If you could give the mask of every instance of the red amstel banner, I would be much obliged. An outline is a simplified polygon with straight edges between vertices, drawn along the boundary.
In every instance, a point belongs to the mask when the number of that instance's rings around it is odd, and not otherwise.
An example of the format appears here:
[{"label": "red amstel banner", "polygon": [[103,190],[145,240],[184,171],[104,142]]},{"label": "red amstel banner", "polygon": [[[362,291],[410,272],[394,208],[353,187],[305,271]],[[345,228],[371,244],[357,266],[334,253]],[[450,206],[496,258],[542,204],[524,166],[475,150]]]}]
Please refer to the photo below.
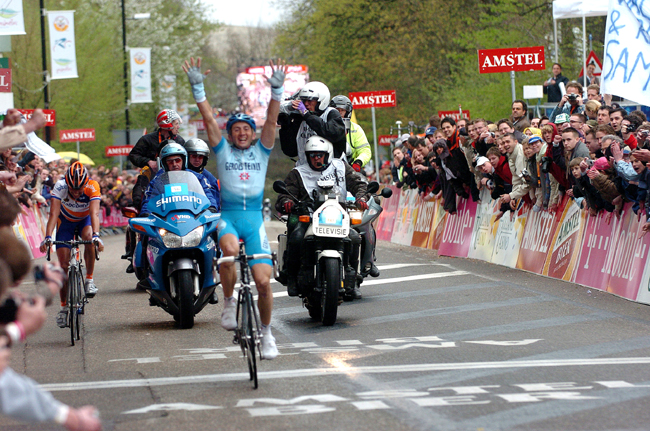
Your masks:
[{"label": "red amstel banner", "polygon": [[76,142],[95,141],[95,129],[73,129],[69,130],[59,130],[59,143]]},{"label": "red amstel banner", "polygon": [[478,50],[479,73],[495,73],[515,71],[522,71],[545,70],[545,58],[543,45],[534,47],[510,48],[500,49]]},{"label": "red amstel banner", "polygon": [[[451,111],[438,111],[438,115],[441,119],[446,117],[450,117],[454,119],[457,123],[461,118],[459,110],[452,111],[454,110]],[[462,114],[465,119],[469,119],[470,117],[470,111],[468,110],[462,110]]]},{"label": "red amstel banner", "polygon": [[378,145],[381,146],[390,146],[391,144],[391,140],[397,139],[399,137],[396,135],[380,135],[378,138]]},{"label": "red amstel banner", "polygon": [[383,210],[378,219],[376,227],[377,239],[381,240],[390,241],[392,237],[393,227],[395,222],[395,218],[399,205],[401,190],[395,186],[388,186],[393,192],[391,197],[383,200],[382,204]]},{"label": "red amstel banner", "polygon": [[131,153],[130,152],[134,146],[130,145],[128,145],[123,146],[111,146],[105,147],[105,157],[127,156]]},{"label": "red amstel banner", "polygon": [[473,201],[460,198],[457,198],[457,212],[453,215],[448,215],[441,243],[438,251],[440,255],[459,257],[468,257],[475,218],[476,218],[477,204]]},{"label": "red amstel banner", "polygon": [[352,102],[354,109],[362,109],[376,107],[374,108],[385,107],[396,107],[396,95],[395,90],[388,90],[386,91],[354,92],[349,92],[349,97]]},{"label": "red amstel banner", "polygon": [[4,92],[9,93],[12,91],[12,69],[0,69],[0,92]]},{"label": "red amstel banner", "polygon": [[[46,126],[50,127],[56,125],[56,121],[55,110],[45,109],[43,109],[43,112],[46,117]],[[30,119],[34,111],[33,109],[18,109],[18,111],[22,113],[26,118],[28,120]]]}]

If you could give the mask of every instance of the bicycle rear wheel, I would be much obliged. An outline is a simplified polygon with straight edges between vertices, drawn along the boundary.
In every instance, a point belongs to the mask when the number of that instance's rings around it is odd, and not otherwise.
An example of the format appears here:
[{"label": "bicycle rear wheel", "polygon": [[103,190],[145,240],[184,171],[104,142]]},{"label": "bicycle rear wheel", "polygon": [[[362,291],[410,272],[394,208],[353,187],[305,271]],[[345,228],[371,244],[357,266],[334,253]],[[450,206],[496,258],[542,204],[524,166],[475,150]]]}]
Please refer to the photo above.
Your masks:
[{"label": "bicycle rear wheel", "polygon": [[256,348],[254,323],[254,317],[253,300],[252,295],[249,290],[246,289],[242,294],[242,299],[241,310],[242,316],[241,337],[240,341],[242,345],[249,369],[249,376],[253,389],[257,389],[258,387],[257,367],[255,351]]}]

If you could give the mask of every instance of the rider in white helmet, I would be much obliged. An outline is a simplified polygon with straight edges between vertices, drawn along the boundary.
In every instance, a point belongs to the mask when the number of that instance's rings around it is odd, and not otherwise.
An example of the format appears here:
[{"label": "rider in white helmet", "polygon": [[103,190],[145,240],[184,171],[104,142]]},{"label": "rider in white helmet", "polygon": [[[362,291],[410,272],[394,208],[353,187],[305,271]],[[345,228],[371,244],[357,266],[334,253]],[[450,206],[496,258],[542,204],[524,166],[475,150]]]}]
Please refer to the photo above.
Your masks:
[{"label": "rider in white helmet", "polygon": [[[305,151],[308,162],[297,166],[288,174],[284,181],[288,192],[302,202],[312,202],[312,191],[316,189],[318,181],[324,179],[334,179],[341,195],[345,197],[348,191],[355,197],[357,207],[363,210],[368,209],[367,198],[367,183],[363,177],[355,172],[346,162],[333,156],[334,152],[332,144],[327,140],[319,136],[313,136],[306,142]],[[283,260],[285,266],[280,273],[278,280],[287,285],[288,296],[299,296],[299,287],[296,283],[296,278],[300,269],[301,259],[301,244],[305,234],[305,226],[300,223],[295,226],[288,226],[288,238],[286,254]],[[289,194],[280,194],[276,203],[276,210],[284,214],[290,214],[297,203]],[[351,299],[360,299],[361,295],[357,287],[353,291],[345,293]],[[357,232],[351,229],[351,236],[356,247],[361,241]],[[352,271],[356,266],[356,261],[350,262]],[[358,249],[349,255],[358,257]]]},{"label": "rider in white helmet", "polygon": [[316,135],[324,138],[331,142],[333,146],[334,157],[339,158],[345,154],[346,148],[345,127],[340,114],[335,108],[329,106],[330,98],[330,92],[326,85],[321,82],[314,81],[307,84],[293,96],[294,100],[286,101],[282,105],[278,120],[281,127],[280,132],[280,139],[283,153],[290,157],[298,157],[297,165],[306,164],[307,160],[304,151],[307,140],[311,137]]}]

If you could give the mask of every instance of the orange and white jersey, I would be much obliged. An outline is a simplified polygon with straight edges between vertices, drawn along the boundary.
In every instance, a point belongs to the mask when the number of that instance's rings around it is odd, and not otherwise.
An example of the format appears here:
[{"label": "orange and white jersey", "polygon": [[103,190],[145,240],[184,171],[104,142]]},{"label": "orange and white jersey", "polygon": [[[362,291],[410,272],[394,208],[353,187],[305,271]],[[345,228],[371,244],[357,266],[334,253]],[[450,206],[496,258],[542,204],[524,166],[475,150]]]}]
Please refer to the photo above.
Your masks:
[{"label": "orange and white jersey", "polygon": [[89,180],[80,197],[76,200],[69,196],[68,190],[68,186],[65,179],[60,179],[55,185],[51,193],[52,197],[61,201],[61,211],[60,216],[71,222],[77,222],[83,220],[90,212],[90,204],[92,200],[101,200],[100,186],[95,180]]}]

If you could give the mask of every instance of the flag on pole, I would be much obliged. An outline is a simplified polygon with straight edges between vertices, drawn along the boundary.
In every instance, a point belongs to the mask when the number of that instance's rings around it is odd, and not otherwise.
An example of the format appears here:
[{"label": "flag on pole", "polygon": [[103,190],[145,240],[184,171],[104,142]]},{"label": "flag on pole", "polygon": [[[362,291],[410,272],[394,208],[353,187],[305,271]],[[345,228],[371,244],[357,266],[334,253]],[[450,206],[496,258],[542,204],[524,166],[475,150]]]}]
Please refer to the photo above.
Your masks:
[{"label": "flag on pole", "polygon": [[151,48],[129,48],[130,54],[131,88],[131,103],[152,103],[151,77]]},{"label": "flag on pole", "polygon": [[74,23],[74,11],[48,11],[48,22],[50,45],[51,71],[51,79],[57,79],[78,78],[76,57]]},{"label": "flag on pole", "polygon": [[0,3],[0,35],[25,35],[23,8],[22,0],[5,0]]}]

